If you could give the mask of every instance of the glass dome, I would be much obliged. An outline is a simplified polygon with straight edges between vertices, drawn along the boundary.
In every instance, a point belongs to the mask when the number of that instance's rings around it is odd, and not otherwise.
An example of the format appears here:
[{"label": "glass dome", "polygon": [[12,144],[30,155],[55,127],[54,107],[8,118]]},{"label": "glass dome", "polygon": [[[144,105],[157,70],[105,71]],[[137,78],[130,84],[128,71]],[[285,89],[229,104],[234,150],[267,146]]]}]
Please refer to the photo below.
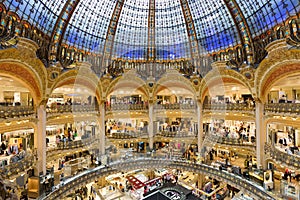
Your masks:
[{"label": "glass dome", "polygon": [[[64,0],[6,0],[2,2],[8,10],[16,12],[21,19],[27,21],[48,35],[51,36],[56,28],[56,35],[61,36],[63,44],[97,54],[104,54],[106,44],[113,58],[135,59],[140,60],[146,59],[150,40],[155,42],[155,56],[156,60],[165,59],[190,58],[193,56],[191,45],[191,37],[197,41],[198,55],[203,55],[240,44],[244,35],[244,27],[237,23],[237,17],[244,18],[252,38],[281,23],[289,17],[299,12],[300,8],[299,0],[250,0],[246,1],[240,0],[129,0],[74,0],[70,1]],[[154,22],[155,34],[149,36],[150,6],[155,6],[155,17]],[[116,13],[117,2],[123,2],[120,13]],[[228,4],[232,3],[235,9],[230,9]],[[110,28],[110,22],[116,29]],[[192,24],[187,23],[191,18]],[[112,43],[107,44],[108,38]]]}]

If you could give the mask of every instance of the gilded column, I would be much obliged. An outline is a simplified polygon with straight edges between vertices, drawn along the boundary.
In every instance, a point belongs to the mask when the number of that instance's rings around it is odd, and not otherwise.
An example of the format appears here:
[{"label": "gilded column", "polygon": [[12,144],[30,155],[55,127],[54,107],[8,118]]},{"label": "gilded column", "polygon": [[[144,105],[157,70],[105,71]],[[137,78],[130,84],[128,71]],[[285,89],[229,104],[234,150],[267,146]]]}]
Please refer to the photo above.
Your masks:
[{"label": "gilded column", "polygon": [[197,100],[197,118],[198,130],[197,135],[198,141],[197,140],[198,149],[199,154],[201,151],[203,140],[203,106],[200,100]]},{"label": "gilded column", "polygon": [[42,105],[42,104],[38,106],[37,111],[38,120],[37,125],[37,131],[35,132],[34,143],[34,147],[36,148],[37,152],[37,167],[36,165],[37,170],[35,173],[36,177],[37,176],[42,172],[44,176],[46,173],[46,139],[46,112],[45,105]]},{"label": "gilded column", "polygon": [[99,121],[100,129],[100,146],[99,151],[100,149],[100,155],[104,155],[105,153],[105,101],[102,101],[100,104],[100,109],[99,107],[100,115],[100,123]]},{"label": "gilded column", "polygon": [[264,118],[263,113],[264,109],[264,105],[260,100],[256,100],[255,103],[255,112],[256,138],[256,152],[257,166],[260,167],[265,168],[264,153],[264,146],[266,142],[266,126],[264,126]]},{"label": "gilded column", "polygon": [[153,102],[149,102],[149,123],[148,127],[149,141],[149,146],[150,150],[153,150],[154,137],[153,130]]}]

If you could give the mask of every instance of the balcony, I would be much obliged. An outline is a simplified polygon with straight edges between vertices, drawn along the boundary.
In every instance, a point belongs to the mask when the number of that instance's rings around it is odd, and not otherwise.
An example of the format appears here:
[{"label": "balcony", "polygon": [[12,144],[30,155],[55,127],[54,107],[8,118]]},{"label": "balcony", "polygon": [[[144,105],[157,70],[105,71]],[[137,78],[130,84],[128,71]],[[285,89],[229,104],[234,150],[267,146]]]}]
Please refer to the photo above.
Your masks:
[{"label": "balcony", "polygon": [[105,109],[107,110],[105,111],[129,111],[148,110],[148,105],[146,104],[110,104],[112,105],[107,105]]},{"label": "balcony", "polygon": [[47,107],[46,109],[47,115],[55,114],[66,113],[76,113],[89,112],[87,113],[95,112],[95,113],[99,112],[98,107],[97,107],[94,105],[57,105],[55,106]]},{"label": "balcony", "polygon": [[27,117],[31,115],[35,114],[34,107],[30,106],[0,106],[0,118],[4,119],[15,118]]},{"label": "balcony", "polygon": [[205,109],[203,110],[216,111],[230,111],[247,112],[251,112],[255,111],[255,106],[253,105],[244,104],[240,103],[241,104],[235,103],[230,103],[226,104],[204,104],[203,108]]},{"label": "balcony", "polygon": [[175,103],[173,104],[156,104],[154,107],[155,110],[194,110],[196,109],[196,105],[194,104],[183,104]]},{"label": "balcony", "polygon": [[212,146],[216,145],[220,147],[220,146],[228,148],[231,148],[242,149],[243,152],[245,150],[255,154],[255,141],[252,140],[251,142],[244,140],[246,139],[240,138],[232,138],[224,137],[220,136],[215,133],[209,132],[211,133],[205,134],[203,141],[203,145],[207,145]]},{"label": "balcony", "polygon": [[300,164],[300,157],[296,155],[291,155],[285,152],[280,150],[274,146],[270,144],[265,144],[265,154],[266,154],[271,158],[282,163],[283,164],[288,165],[286,166],[292,167],[298,169]]},{"label": "balcony", "polygon": [[179,138],[194,138],[198,136],[196,135],[195,134],[195,133],[183,131],[170,132],[168,131],[163,131],[161,132],[156,134],[155,137],[164,137]]},{"label": "balcony", "polygon": [[[10,160],[8,165],[0,166],[0,173],[4,178],[8,179],[15,175],[16,175],[20,172],[22,172],[30,168],[34,163],[34,157],[31,153],[27,153],[23,152],[25,153],[20,153],[9,158]],[[1,163],[3,163],[3,159],[2,158]]]},{"label": "balcony", "polygon": [[[58,143],[56,147],[48,147],[47,154],[47,160],[56,159],[54,158],[58,156],[58,154],[66,154],[70,152],[78,150],[83,150],[81,149],[86,148],[92,145],[97,144],[99,143],[99,139],[95,138],[87,138],[89,139],[85,139],[74,141],[62,142]],[[62,155],[59,156],[62,157]]]},{"label": "balcony", "polygon": [[265,112],[280,114],[283,114],[300,115],[300,103],[272,103],[270,104],[266,104],[264,110],[265,108]]},{"label": "balcony", "polygon": [[146,133],[142,131],[130,131],[125,133],[123,132],[115,132],[108,136],[108,138],[119,139],[124,139],[141,138],[148,138],[148,133]]}]

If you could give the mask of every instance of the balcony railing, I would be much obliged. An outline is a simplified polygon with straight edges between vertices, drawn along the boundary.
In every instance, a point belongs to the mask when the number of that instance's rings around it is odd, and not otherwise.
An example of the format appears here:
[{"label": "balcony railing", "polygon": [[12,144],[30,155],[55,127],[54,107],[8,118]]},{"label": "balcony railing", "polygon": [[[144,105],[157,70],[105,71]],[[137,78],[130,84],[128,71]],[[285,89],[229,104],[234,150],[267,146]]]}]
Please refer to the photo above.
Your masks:
[{"label": "balcony railing", "polygon": [[242,177],[226,171],[220,170],[204,164],[197,164],[192,162],[175,160],[163,158],[161,158],[147,154],[140,154],[140,157],[135,157],[129,158],[125,160],[118,159],[114,162],[108,163],[108,167],[101,166],[88,170],[69,179],[64,182],[64,185],[54,191],[43,199],[58,199],[63,197],[69,194],[77,188],[81,187],[90,181],[96,180],[97,178],[109,175],[120,171],[129,170],[151,168],[157,168],[157,166],[163,167],[173,168],[191,172],[204,174],[219,180],[224,181],[233,186],[240,189],[248,192],[255,198],[264,200],[267,199],[273,200],[280,199],[273,194],[265,190],[260,186]]},{"label": "balcony railing", "polygon": [[300,113],[300,103],[273,103],[269,104],[266,104],[265,107],[265,112],[279,113],[290,114],[295,114],[299,115]]},{"label": "balcony railing", "polygon": [[172,104],[156,104],[154,107],[154,109],[159,110],[164,110],[162,109],[169,110],[191,110],[196,109],[196,104],[183,104],[176,103]]},{"label": "balcony railing", "polygon": [[117,132],[113,133],[107,137],[110,137],[108,138],[120,139],[124,139],[137,138],[141,138],[148,137],[148,133],[146,133],[142,131],[130,131],[125,133],[123,132]]},{"label": "balcony railing", "polygon": [[230,145],[245,146],[250,146],[254,147],[255,146],[255,142],[248,142],[241,138],[237,139],[233,138],[222,137],[218,137],[218,138],[217,142],[223,144]]},{"label": "balcony railing", "polygon": [[23,155],[19,154],[14,156],[14,158],[10,158],[10,162],[9,165],[5,165],[1,167],[0,168],[0,174],[5,178],[9,178],[14,175],[16,175],[20,172],[24,171],[29,168],[34,164],[34,156],[30,153],[24,153]]},{"label": "balcony railing", "polygon": [[250,151],[255,151],[255,141],[249,142],[248,142],[242,138],[237,138],[239,139],[233,138],[223,137],[216,134],[217,133],[208,132],[210,133],[206,133],[203,139],[203,145],[208,145],[212,147],[215,143],[216,144],[229,147],[240,148],[246,149]]},{"label": "balcony railing", "polygon": [[170,132],[168,131],[163,131],[158,133],[154,136],[159,137],[167,137],[180,138],[191,137],[193,138],[197,136],[196,134],[195,136],[195,133],[183,131]]},{"label": "balcony railing", "polygon": [[146,104],[110,104],[112,105],[107,105],[106,107],[106,111],[126,111],[131,110],[129,111],[136,110],[148,110],[148,105]]},{"label": "balcony railing", "polygon": [[255,107],[253,105],[240,103],[241,104],[235,103],[230,103],[226,104],[204,104],[203,108],[205,109],[203,110],[207,110],[228,111],[254,111],[255,109]]},{"label": "balcony railing", "polygon": [[300,157],[295,155],[291,155],[280,150],[274,146],[270,144],[266,143],[268,144],[265,144],[265,153],[271,157],[271,158],[277,160],[275,161],[280,161],[280,162],[285,164],[289,166],[292,166],[296,168],[299,168],[300,164]]},{"label": "balcony railing", "polygon": [[89,138],[87,139],[86,139],[74,141],[61,142],[57,144],[57,146],[48,150],[47,151],[47,158],[49,159],[53,156],[54,156],[59,153],[62,153],[68,151],[72,151],[78,148],[80,148],[80,149],[91,145],[99,142],[99,139],[95,138]]},{"label": "balcony railing", "polygon": [[10,118],[14,118],[25,117],[35,114],[34,107],[30,106],[0,106],[0,118],[6,119]]},{"label": "balcony railing", "polygon": [[56,113],[74,113],[79,112],[77,113],[86,112],[98,112],[99,109],[94,105],[58,105],[54,106],[48,107],[46,109],[47,114]]}]

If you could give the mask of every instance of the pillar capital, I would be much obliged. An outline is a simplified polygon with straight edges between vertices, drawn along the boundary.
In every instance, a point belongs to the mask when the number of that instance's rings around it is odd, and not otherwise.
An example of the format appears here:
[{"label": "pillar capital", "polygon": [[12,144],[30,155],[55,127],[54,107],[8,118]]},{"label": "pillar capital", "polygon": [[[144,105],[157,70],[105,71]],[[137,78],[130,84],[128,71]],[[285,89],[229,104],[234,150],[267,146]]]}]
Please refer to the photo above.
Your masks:
[{"label": "pillar capital", "polygon": [[201,98],[196,98],[196,103],[198,104],[202,104],[202,102]]},{"label": "pillar capital", "polygon": [[45,106],[46,107],[48,100],[48,98],[46,98],[42,99],[40,102],[39,101],[37,105],[38,107]]},{"label": "pillar capital", "polygon": [[17,40],[17,48],[24,49],[26,49],[28,53],[29,51],[32,57],[36,57],[36,51],[37,51],[39,47],[37,43],[32,40],[22,37],[18,37]]},{"label": "pillar capital", "polygon": [[258,97],[255,97],[254,99],[255,103],[263,103],[262,99]]}]

